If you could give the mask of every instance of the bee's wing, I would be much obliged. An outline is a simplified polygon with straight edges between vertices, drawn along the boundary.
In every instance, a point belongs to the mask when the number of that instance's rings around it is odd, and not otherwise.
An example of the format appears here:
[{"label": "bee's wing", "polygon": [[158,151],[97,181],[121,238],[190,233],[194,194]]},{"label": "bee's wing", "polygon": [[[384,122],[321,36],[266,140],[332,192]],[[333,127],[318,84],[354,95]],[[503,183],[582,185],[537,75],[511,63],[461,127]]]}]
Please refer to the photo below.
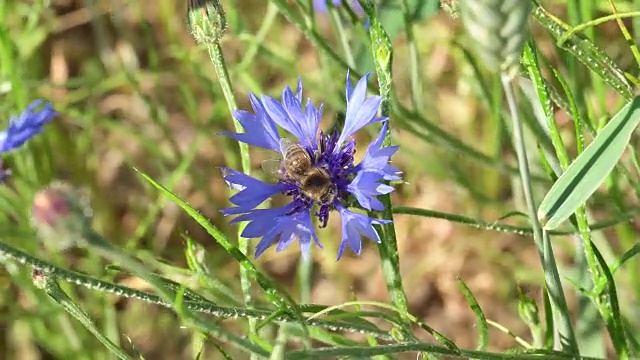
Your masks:
[{"label": "bee's wing", "polygon": [[283,158],[286,154],[288,148],[294,145],[296,145],[296,142],[290,139],[284,137],[280,139],[280,151],[283,156]]},{"label": "bee's wing", "polygon": [[277,159],[271,159],[269,160],[265,160],[261,162],[261,167],[262,169],[265,173],[274,177],[277,179],[281,179],[282,177],[282,165],[281,160]]}]

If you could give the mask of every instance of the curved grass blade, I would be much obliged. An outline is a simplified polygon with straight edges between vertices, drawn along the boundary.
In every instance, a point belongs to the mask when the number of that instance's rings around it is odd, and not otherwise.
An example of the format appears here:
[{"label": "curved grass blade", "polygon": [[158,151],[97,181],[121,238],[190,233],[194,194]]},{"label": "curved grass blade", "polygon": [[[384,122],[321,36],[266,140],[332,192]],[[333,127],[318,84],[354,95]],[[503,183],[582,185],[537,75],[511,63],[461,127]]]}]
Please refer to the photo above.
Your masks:
[{"label": "curved grass blade", "polygon": [[[398,206],[393,208],[394,214],[399,214],[441,219],[460,224],[469,226],[480,229],[509,233],[525,236],[531,235],[534,231],[529,227],[497,223],[499,221],[507,218],[509,214],[504,215],[494,221],[488,221],[451,213],[447,213],[426,209],[403,206]],[[636,207],[609,219],[596,223],[590,224],[589,231],[598,231],[606,229],[628,221],[640,215],[640,208]],[[547,232],[551,235],[568,235],[579,234],[574,229],[555,229]]]},{"label": "curved grass blade", "polygon": [[585,65],[589,69],[600,76],[603,80],[620,94],[627,99],[632,99],[632,90],[622,70],[610,57],[588,39],[579,34],[574,34],[565,39],[563,38],[571,28],[536,3],[532,12],[535,19],[559,42],[558,46],[569,52]]},{"label": "curved grass blade", "polygon": [[629,348],[626,337],[624,332],[623,317],[621,313],[616,286],[611,272],[606,262],[594,244],[590,243],[593,253],[602,271],[602,276],[607,282],[601,282],[599,288],[594,288],[594,299],[599,309],[604,323],[610,335],[610,338],[616,353],[616,357],[622,359],[630,359]]},{"label": "curved grass blade", "polygon": [[[173,304],[164,300],[158,295],[101,280],[80,272],[64,269],[30,255],[18,249],[12,247],[0,241],[0,258],[8,259],[26,265],[37,271],[55,276],[56,281],[63,281],[95,291],[110,293],[125,298],[131,298],[171,309],[173,308]],[[191,311],[226,319],[233,319],[241,317],[263,320],[271,314],[273,310],[221,306],[200,302],[187,300],[183,302],[185,308]],[[356,321],[350,318],[348,322],[330,321],[315,319],[307,319],[309,325],[331,330],[366,334],[374,336],[380,340],[389,341],[393,340],[388,332],[377,328],[374,324],[363,319]],[[317,312],[327,307],[322,305],[310,304],[302,304],[298,306],[302,312]],[[297,318],[289,314],[284,314],[274,319],[275,321],[299,324]],[[372,312],[362,312],[361,316],[377,317],[395,323],[394,319],[382,313]]]},{"label": "curved grass blade", "polygon": [[538,217],[546,230],[555,229],[589,198],[604,181],[617,163],[629,141],[632,134],[640,121],[640,97],[635,97],[632,101],[626,104],[609,122],[595,138],[589,146],[574,161],[553,185],[538,208]]},{"label": "curved grass blade", "polygon": [[424,352],[433,355],[439,355],[445,358],[469,358],[481,360],[504,360],[508,359],[529,360],[537,360],[541,359],[554,360],[566,360],[578,358],[584,360],[597,360],[597,358],[589,357],[577,357],[576,355],[557,351],[543,350],[522,351],[518,350],[510,353],[503,353],[462,349],[456,351],[448,348],[428,343],[420,342],[422,343],[409,343],[388,345],[366,346],[322,347],[306,350],[294,350],[286,353],[285,359],[299,360],[300,359],[331,359],[338,358],[371,357],[383,355]]},{"label": "curved grass blade", "polygon": [[612,274],[612,275],[627,261],[637,254],[640,253],[640,243],[636,243],[632,248],[627,251],[618,259],[610,266],[610,270]]},{"label": "curved grass blade", "polygon": [[272,280],[257,269],[253,263],[234,245],[228,239],[225,234],[212,224],[200,213],[179,197],[144,173],[139,170],[134,168],[144,179],[179,206],[194,220],[199,224],[246,270],[249,277],[254,279],[265,292],[268,299],[279,309],[290,311],[295,318],[300,322],[306,330],[306,326],[295,301]]},{"label": "curved grass blade", "polygon": [[[151,276],[158,281],[164,284],[167,289],[176,293],[181,293],[185,300],[204,303],[212,303],[210,300],[199,294],[193,290],[188,288],[184,285],[177,282],[166,277],[152,273],[151,272]],[[134,273],[125,268],[118,265],[111,264],[106,266],[106,270],[111,271],[117,274],[123,274],[136,276]]]},{"label": "curved grass blade", "polygon": [[478,344],[476,349],[482,351],[486,349],[488,342],[488,327],[486,318],[483,312],[476,299],[467,285],[462,279],[457,279],[458,285],[460,290],[465,298],[469,306],[475,315],[479,333],[478,336]]},{"label": "curved grass blade", "polygon": [[98,330],[98,329],[87,313],[71,300],[71,298],[63,291],[55,280],[53,276],[34,269],[33,273],[34,283],[37,287],[41,288],[57,303],[66,311],[77,320],[92,334],[114,355],[123,360],[132,360],[132,358],[121,348],[115,344]]}]

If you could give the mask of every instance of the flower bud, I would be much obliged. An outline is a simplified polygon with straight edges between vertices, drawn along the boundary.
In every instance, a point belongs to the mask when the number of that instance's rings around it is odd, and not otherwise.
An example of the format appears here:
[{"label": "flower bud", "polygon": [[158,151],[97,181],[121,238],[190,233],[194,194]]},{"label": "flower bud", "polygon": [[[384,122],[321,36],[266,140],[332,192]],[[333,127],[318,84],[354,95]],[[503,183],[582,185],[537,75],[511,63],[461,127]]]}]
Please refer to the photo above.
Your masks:
[{"label": "flower bud", "polygon": [[48,188],[38,191],[34,197],[32,207],[32,222],[40,239],[46,247],[55,250],[63,251],[76,244],[82,239],[83,235],[90,226],[92,218],[92,212],[87,199],[80,191],[65,183],[53,182]]},{"label": "flower bud", "polygon": [[540,326],[540,320],[539,311],[536,302],[530,297],[525,294],[521,293],[519,294],[518,311],[519,315],[522,320],[530,327],[536,328]]},{"label": "flower bud", "polygon": [[223,8],[218,0],[188,0],[187,26],[189,31],[198,43],[211,43],[218,42],[226,28],[226,20]]}]

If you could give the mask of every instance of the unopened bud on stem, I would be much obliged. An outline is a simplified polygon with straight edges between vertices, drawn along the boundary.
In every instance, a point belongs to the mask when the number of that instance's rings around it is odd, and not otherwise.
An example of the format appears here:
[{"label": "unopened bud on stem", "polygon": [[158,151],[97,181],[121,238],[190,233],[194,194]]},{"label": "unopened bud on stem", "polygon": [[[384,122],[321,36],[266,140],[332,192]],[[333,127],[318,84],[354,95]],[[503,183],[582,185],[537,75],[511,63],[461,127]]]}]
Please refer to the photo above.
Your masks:
[{"label": "unopened bud on stem", "polygon": [[218,42],[226,29],[226,20],[224,11],[219,0],[188,0],[187,26],[189,31],[198,43],[209,43]]},{"label": "unopened bud on stem", "polygon": [[82,238],[91,225],[92,213],[88,200],[80,191],[65,183],[53,182],[48,188],[38,191],[34,197],[32,205],[32,222],[40,239],[46,247],[61,251],[77,244]]}]

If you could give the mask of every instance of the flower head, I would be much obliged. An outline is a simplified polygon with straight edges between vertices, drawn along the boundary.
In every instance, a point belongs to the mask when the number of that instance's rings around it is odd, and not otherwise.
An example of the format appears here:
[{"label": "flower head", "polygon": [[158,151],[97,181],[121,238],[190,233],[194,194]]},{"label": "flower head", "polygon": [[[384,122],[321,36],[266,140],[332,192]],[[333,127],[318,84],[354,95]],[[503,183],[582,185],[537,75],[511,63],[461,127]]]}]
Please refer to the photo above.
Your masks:
[{"label": "flower head", "polygon": [[30,104],[24,112],[19,117],[11,117],[7,130],[0,132],[0,154],[9,152],[18,148],[43,130],[43,126],[52,120],[57,114],[53,109],[50,103],[46,103],[40,110],[35,110],[43,101],[36,100]]},{"label": "flower head", "polygon": [[[244,133],[225,132],[225,134],[239,141],[279,153],[281,159],[263,164],[263,168],[272,170],[279,180],[275,183],[267,183],[242,173],[229,169],[224,169],[224,177],[228,184],[239,192],[230,198],[233,207],[221,210],[226,215],[238,215],[232,222],[249,222],[241,235],[248,238],[261,238],[256,250],[256,258],[277,241],[276,249],[280,252],[298,238],[303,256],[307,256],[312,241],[321,246],[312,223],[312,218],[317,216],[321,228],[326,226],[332,209],[337,211],[342,221],[342,238],[338,255],[339,259],[347,246],[356,254],[360,253],[362,235],[380,243],[380,238],[372,225],[387,223],[347,209],[349,203],[357,202],[363,208],[369,210],[382,210],[384,205],[375,197],[393,192],[393,188],[382,181],[399,179],[399,170],[389,164],[390,157],[397,151],[397,147],[381,147],[388,130],[387,118],[377,116],[381,101],[380,96],[367,97],[367,73],[353,88],[347,72],[346,87],[347,110],[342,131],[333,130],[326,133],[318,130],[323,110],[323,105],[317,107],[308,99],[303,107],[302,83],[299,78],[297,92],[288,87],[283,90],[281,102],[264,95],[259,98],[253,94],[249,95],[254,112],[240,110],[233,113],[244,129]],[[357,165],[354,158],[356,141],[351,136],[363,127],[377,122],[383,123],[380,133],[369,146],[362,160]],[[277,194],[283,194],[291,200],[286,206],[269,209],[256,209],[263,201]],[[293,136],[281,138],[278,132],[278,126]]]}]

